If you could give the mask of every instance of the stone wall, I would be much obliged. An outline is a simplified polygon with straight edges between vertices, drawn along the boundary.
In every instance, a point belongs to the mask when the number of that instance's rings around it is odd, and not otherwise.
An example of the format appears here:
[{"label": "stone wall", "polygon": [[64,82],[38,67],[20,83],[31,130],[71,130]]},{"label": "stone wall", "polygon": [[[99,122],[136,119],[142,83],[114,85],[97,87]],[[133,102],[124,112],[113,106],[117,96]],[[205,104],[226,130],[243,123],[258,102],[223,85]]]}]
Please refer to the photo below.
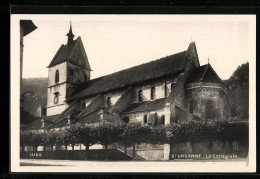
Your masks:
[{"label": "stone wall", "polygon": [[54,106],[47,108],[47,115],[45,116],[49,116],[59,114],[63,112],[68,106],[66,103],[65,104],[57,106]]},{"label": "stone wall", "polygon": [[144,117],[146,114],[147,118],[147,122],[149,118],[149,115],[154,115],[154,113],[156,113],[158,121],[161,119],[162,115],[164,115],[166,117],[167,114],[165,109],[163,107],[162,109],[147,111],[133,113],[127,114],[125,114],[121,116],[122,118],[127,117],[129,118],[129,122],[131,123],[135,123],[138,122],[142,124],[144,124]]},{"label": "stone wall", "polygon": [[112,105],[116,104],[116,103],[126,90],[119,90],[121,91],[117,91],[109,92],[104,94],[104,104],[108,105],[107,104],[107,100],[109,97]]},{"label": "stone wall", "polygon": [[[67,78],[67,64],[65,61],[64,63],[58,64],[48,69],[48,76],[49,80],[48,83],[48,87],[62,83],[66,82]],[[55,76],[56,70],[59,70],[59,82],[57,83],[55,83]]]},{"label": "stone wall", "polygon": [[[59,85],[51,87],[48,88],[47,99],[47,116],[58,114],[60,113],[66,108],[67,104],[64,102],[66,98],[66,83],[64,83]],[[54,104],[54,101],[55,93],[58,92],[58,97],[59,99],[57,104]]]},{"label": "stone wall", "polygon": [[[142,90],[143,92],[143,101],[147,101],[151,100],[151,88],[154,87],[155,87],[155,99],[165,98],[165,96],[168,96],[171,91],[171,84],[176,82],[176,76],[171,76],[173,77],[168,77],[165,79],[156,80],[152,81],[137,85],[134,88],[135,94],[133,102],[138,102],[138,96],[139,90]],[[166,83],[166,88],[165,86]]]},{"label": "stone wall", "polygon": [[[47,116],[58,114],[62,112],[67,106],[65,102],[64,103],[65,100],[67,88],[66,81],[67,71],[67,67],[66,63],[60,63],[62,64],[55,65],[55,66],[48,69],[48,77],[49,77],[47,93]],[[59,72],[59,80],[56,84],[55,82],[55,78],[56,70],[60,71]],[[54,104],[54,100],[55,94],[53,93],[58,93],[58,103],[56,104]]]},{"label": "stone wall", "polygon": [[111,111],[112,111],[116,113],[120,113],[132,103],[133,99],[133,92],[132,87],[129,87],[115,104],[112,108]]},{"label": "stone wall", "polygon": [[219,87],[219,85],[217,82],[214,86],[213,82],[210,87],[206,84],[203,84],[199,87],[188,88],[187,93],[186,109],[190,112],[200,117],[205,118],[211,119],[215,118],[224,117],[228,116],[227,104],[225,101],[226,97],[227,99],[227,94],[225,90]]}]

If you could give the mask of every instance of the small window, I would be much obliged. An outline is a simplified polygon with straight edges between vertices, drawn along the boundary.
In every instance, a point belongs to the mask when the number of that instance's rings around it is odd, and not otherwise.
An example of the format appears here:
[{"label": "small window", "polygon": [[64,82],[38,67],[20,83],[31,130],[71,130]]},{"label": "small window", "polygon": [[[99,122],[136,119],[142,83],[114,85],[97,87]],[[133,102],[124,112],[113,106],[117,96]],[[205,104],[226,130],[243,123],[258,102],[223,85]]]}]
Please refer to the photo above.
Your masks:
[{"label": "small window", "polygon": [[112,106],[111,97],[107,97],[107,106],[110,107]]},{"label": "small window", "polygon": [[143,122],[145,125],[147,122],[147,115],[144,115]]},{"label": "small window", "polygon": [[171,90],[173,90],[173,88],[175,84],[176,83],[172,83],[171,86]]},{"label": "small window", "polygon": [[155,87],[152,87],[151,90],[151,100],[155,99]]},{"label": "small window", "polygon": [[59,70],[56,70],[55,75],[55,83],[58,83],[59,81]]},{"label": "small window", "polygon": [[139,90],[138,95],[138,101],[141,102],[143,101],[143,91],[141,90]]},{"label": "small window", "polygon": [[165,115],[162,115],[161,118],[160,124],[165,124]]}]

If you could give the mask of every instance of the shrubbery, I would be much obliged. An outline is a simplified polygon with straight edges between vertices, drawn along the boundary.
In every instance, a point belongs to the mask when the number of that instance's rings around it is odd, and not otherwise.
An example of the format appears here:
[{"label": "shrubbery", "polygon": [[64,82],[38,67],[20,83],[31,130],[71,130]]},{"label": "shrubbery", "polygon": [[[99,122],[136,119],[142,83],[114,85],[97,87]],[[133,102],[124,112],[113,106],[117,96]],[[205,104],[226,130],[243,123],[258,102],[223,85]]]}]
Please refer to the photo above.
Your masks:
[{"label": "shrubbery", "polygon": [[55,131],[53,130],[47,130],[43,132],[31,131],[21,131],[20,143],[21,147],[28,146],[32,146],[36,148],[41,145],[46,146],[56,146],[58,150],[61,145],[71,145],[73,150],[75,144],[84,144],[86,147],[86,151],[88,151],[89,147],[94,144],[103,144],[107,150],[107,146],[113,143],[120,143],[126,145],[132,144],[133,148],[133,159],[135,152],[135,144],[139,143],[162,144],[166,143],[173,144],[178,142],[219,140],[223,141],[248,140],[248,125],[244,123],[234,123],[227,121],[217,121],[213,122],[199,121],[188,121],[175,124],[153,126],[143,125],[139,123],[122,124],[112,123],[108,123],[108,122],[90,125],[91,124],[78,124],[72,125],[64,130]]}]

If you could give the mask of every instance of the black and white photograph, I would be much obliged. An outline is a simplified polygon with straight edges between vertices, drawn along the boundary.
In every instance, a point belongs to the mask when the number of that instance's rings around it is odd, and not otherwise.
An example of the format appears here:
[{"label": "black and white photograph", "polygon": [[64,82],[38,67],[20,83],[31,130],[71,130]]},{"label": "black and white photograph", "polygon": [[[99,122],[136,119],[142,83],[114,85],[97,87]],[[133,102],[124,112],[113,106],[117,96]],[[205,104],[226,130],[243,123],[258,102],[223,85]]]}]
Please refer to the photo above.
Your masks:
[{"label": "black and white photograph", "polygon": [[256,81],[256,15],[107,15],[57,15],[15,14],[11,16],[11,168],[11,172],[171,172],[256,172]]}]

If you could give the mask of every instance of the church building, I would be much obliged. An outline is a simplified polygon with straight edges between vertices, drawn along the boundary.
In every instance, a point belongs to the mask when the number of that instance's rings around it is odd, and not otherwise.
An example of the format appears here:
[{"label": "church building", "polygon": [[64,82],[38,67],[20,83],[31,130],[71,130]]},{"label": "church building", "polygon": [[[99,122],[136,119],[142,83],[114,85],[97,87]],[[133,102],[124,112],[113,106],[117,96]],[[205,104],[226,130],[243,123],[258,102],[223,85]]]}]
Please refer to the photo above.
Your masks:
[{"label": "church building", "polygon": [[227,94],[229,90],[216,73],[209,63],[201,67],[196,48],[195,42],[191,42],[186,50],[178,53],[107,75],[95,79],[91,79],[91,67],[80,36],[75,39],[72,31],[72,27],[70,26],[67,43],[60,46],[60,47],[48,66],[48,77],[49,79],[47,93],[47,120],[52,122],[51,128],[61,128],[74,123],[94,123],[102,121],[115,121],[120,120],[126,123],[138,122],[149,125],[168,124],[185,120],[215,120],[229,115],[229,108]]}]

